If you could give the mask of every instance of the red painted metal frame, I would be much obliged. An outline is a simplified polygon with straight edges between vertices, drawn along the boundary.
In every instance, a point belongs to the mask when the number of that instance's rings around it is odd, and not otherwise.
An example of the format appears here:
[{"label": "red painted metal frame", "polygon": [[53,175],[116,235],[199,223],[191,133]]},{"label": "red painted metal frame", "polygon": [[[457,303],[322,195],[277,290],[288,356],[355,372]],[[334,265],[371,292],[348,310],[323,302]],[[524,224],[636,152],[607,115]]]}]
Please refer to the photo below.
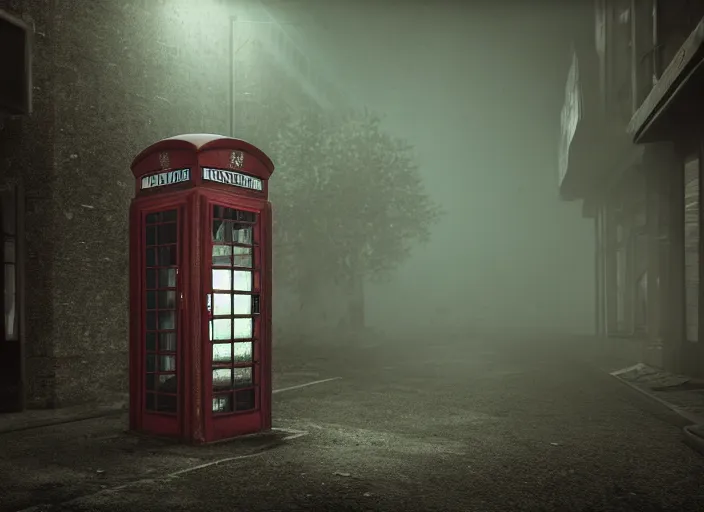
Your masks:
[{"label": "red painted metal frame", "polygon": [[[271,428],[271,380],[272,210],[268,198],[268,180],[274,169],[272,162],[261,150],[243,141],[214,135],[196,135],[176,137],[158,142],[143,151],[133,162],[132,169],[136,182],[136,196],[130,208],[130,429],[155,435],[172,436],[191,443],[205,443]],[[259,408],[255,411],[214,417],[212,410],[212,382],[211,343],[209,339],[206,294],[210,292],[212,252],[210,213],[213,204],[241,210],[257,212],[260,234],[261,283],[259,325],[259,372],[254,372],[259,380]],[[163,415],[146,413],[144,407],[145,373],[144,335],[146,326],[144,296],[144,215],[174,208],[178,209],[179,227],[178,319],[177,376],[179,402],[177,419]],[[261,192],[201,180],[201,167],[210,167],[244,173],[260,178],[263,186]],[[140,190],[141,178],[146,175],[183,168],[192,169],[190,182],[164,186],[149,190]],[[230,165],[232,151],[242,151],[246,156],[243,167],[234,169]],[[164,166],[164,152],[168,163]]]},{"label": "red painted metal frame", "polygon": [[[254,212],[258,215],[256,227],[259,231],[260,277],[260,289],[261,307],[259,316],[255,321],[256,326],[254,335],[257,339],[252,348],[258,352],[258,364],[253,365],[254,369],[255,387],[259,389],[254,398],[258,403],[255,410],[215,415],[211,413],[205,415],[205,437],[210,440],[214,440],[271,429],[271,399],[272,395],[271,380],[271,323],[272,316],[271,303],[272,231],[271,207],[268,201],[240,198],[224,191],[203,191],[204,202],[202,213],[202,233],[210,233],[212,220],[211,212],[214,205]],[[208,322],[203,322],[201,331],[202,343],[202,361],[207,362],[209,372],[204,372],[202,383],[204,387],[203,397],[205,405],[212,406],[212,398],[213,394],[210,367],[212,359],[212,349],[208,334]],[[202,243],[203,268],[209,278],[211,270],[212,243]],[[208,315],[205,297],[212,292],[210,278],[203,279],[202,304],[201,314],[205,317]]]}]

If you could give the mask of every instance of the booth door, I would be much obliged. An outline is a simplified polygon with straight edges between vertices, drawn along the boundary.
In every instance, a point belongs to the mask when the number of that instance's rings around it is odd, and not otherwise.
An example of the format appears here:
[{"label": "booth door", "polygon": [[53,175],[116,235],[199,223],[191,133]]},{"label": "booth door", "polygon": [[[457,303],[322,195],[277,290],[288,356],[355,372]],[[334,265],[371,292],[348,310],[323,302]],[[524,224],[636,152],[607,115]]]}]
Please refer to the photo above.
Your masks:
[{"label": "booth door", "polygon": [[146,431],[167,435],[179,435],[180,415],[182,406],[179,370],[181,363],[181,318],[178,297],[181,292],[181,280],[180,271],[182,264],[181,238],[182,210],[176,207],[142,213],[142,244],[141,255],[143,259],[141,295],[143,317],[141,371],[142,425]]},{"label": "booth door", "polygon": [[206,379],[206,389],[210,390],[207,403],[211,404],[211,414],[206,416],[207,436],[216,439],[257,431],[261,429],[262,421],[261,411],[262,355],[262,327],[259,313],[262,306],[260,302],[262,267],[260,212],[218,205],[210,205],[210,222],[211,242],[208,247],[211,265],[207,302],[208,322],[205,360],[210,366],[205,373]]}]

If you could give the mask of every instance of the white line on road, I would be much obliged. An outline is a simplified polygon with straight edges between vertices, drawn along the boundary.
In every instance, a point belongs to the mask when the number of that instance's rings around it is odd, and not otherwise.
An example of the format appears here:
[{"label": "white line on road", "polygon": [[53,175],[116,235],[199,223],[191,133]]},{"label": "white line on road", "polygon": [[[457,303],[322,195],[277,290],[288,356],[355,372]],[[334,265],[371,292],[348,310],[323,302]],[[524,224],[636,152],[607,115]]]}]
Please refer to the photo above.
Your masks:
[{"label": "white line on road", "polygon": [[[23,509],[17,512],[42,512],[56,505],[66,505],[73,504],[85,499],[105,495],[116,493],[127,488],[145,485],[153,484],[160,481],[167,481],[191,472],[226,463],[261,456],[268,452],[264,450],[256,453],[225,458],[187,468],[159,477],[142,479],[131,482],[73,498],[65,502],[50,504],[44,504],[36,505]],[[286,441],[298,438],[309,434],[305,431],[275,427],[270,430],[281,432],[287,434],[282,440]]]},{"label": "white line on road", "polygon": [[273,394],[292,390],[323,383],[338,380],[342,377],[336,377],[310,382],[285,388],[277,389],[272,391]]}]

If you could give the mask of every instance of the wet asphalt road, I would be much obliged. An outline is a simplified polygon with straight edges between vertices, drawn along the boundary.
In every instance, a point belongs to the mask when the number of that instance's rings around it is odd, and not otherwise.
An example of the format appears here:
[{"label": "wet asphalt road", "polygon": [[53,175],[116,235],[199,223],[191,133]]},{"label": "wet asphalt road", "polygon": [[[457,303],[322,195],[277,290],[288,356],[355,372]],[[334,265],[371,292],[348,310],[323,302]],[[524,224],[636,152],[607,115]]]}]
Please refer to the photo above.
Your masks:
[{"label": "wet asphalt road", "polygon": [[280,364],[276,387],[281,388],[319,379],[342,377],[334,381],[275,394],[275,425],[306,433],[260,454],[198,469],[167,480],[150,480],[112,492],[89,496],[52,510],[245,511],[502,511],[678,511],[704,511],[704,459],[683,444],[679,418],[631,390],[597,368],[542,346],[527,354],[510,343],[476,342],[468,344],[421,349],[404,343],[361,352],[337,350],[334,355],[298,356]]}]

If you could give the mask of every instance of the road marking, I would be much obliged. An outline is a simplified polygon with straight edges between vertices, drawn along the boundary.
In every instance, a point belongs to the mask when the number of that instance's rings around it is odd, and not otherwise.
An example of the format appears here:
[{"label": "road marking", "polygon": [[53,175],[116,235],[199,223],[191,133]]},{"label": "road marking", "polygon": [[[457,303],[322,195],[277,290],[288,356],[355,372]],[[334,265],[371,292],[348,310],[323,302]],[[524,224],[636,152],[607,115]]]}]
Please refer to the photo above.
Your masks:
[{"label": "road marking", "polygon": [[335,378],[330,378],[306,383],[298,385],[285,388],[277,389],[272,391],[273,394],[288,391],[310,386],[323,383],[338,380],[342,377],[333,377]]},{"label": "road marking", "polygon": [[[60,503],[35,505],[18,511],[19,512],[43,512],[58,505],[60,506],[73,504],[85,499],[90,498],[117,493],[125,489],[132,487],[151,484],[158,482],[168,481],[179,477],[179,476],[210,467],[230,462],[258,457],[268,453],[267,449],[255,453],[225,458],[186,468],[158,477],[141,479],[113,487],[102,489],[96,492],[83,495],[74,498]],[[273,427],[271,430],[289,434],[281,439],[286,441],[298,438],[307,435],[307,431]]]}]

